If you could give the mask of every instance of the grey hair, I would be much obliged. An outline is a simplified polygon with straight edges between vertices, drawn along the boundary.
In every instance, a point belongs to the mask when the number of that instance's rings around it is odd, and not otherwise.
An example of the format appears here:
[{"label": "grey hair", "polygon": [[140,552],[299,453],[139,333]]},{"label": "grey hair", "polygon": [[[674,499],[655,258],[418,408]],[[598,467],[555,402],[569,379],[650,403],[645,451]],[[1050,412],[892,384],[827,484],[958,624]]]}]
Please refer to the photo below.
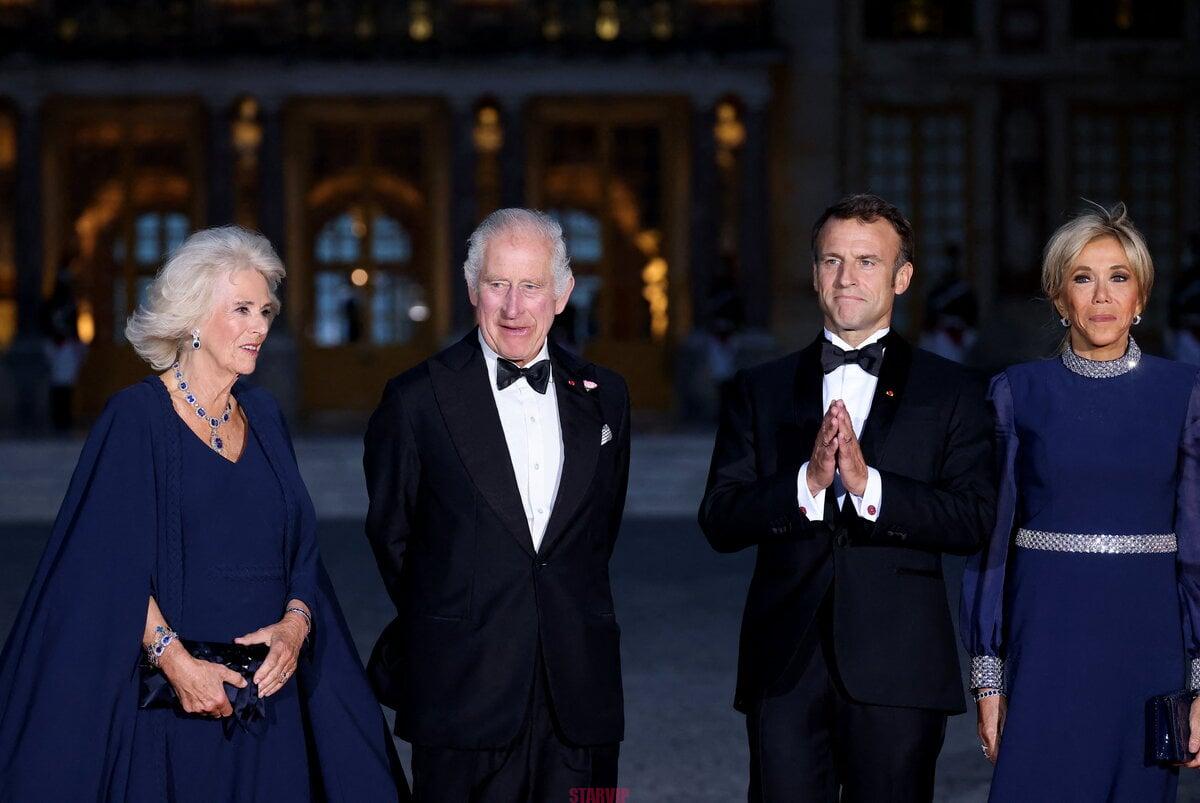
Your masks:
[{"label": "grey hair", "polygon": [[189,236],[170,256],[149,287],[145,301],[128,319],[124,334],[139,356],[157,370],[164,370],[174,363],[184,343],[191,338],[191,332],[210,316],[214,288],[219,277],[242,270],[256,270],[266,281],[276,312],[281,305],[275,291],[286,274],[283,264],[266,236],[235,226],[223,226],[198,231]]},{"label": "grey hair", "polygon": [[491,213],[483,220],[471,235],[468,242],[468,253],[462,269],[469,289],[476,290],[486,257],[486,248],[494,236],[505,232],[516,232],[530,234],[544,239],[551,248],[551,267],[555,298],[561,297],[566,290],[572,275],[562,228],[558,221],[542,211],[523,208],[502,208]]}]

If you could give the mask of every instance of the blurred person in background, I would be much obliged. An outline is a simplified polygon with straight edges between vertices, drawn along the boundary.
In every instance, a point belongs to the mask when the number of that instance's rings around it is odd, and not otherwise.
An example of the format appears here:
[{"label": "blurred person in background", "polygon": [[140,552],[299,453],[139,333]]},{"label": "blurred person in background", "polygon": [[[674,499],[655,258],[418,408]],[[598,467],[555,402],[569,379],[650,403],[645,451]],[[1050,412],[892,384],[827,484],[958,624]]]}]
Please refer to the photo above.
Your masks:
[{"label": "blurred person in background", "polygon": [[[964,645],[972,657],[971,686],[975,694],[982,751],[996,765],[989,800],[1175,801],[1178,770],[1148,761],[1147,705],[1151,697],[1200,687],[1200,385],[1197,368],[1144,354],[1131,334],[1148,302],[1155,271],[1147,245],[1122,205],[1086,211],[1057,229],[1044,250],[1041,285],[1067,332],[1059,356],[1013,366],[993,378],[989,394],[995,413],[1001,471],[996,518],[988,547],[966,564],[960,619]],[[1200,700],[1191,704],[1191,752],[1200,749]]]},{"label": "blurred person in background", "polygon": [[271,396],[239,379],[253,372],[279,306],[275,292],[285,270],[265,237],[234,227],[197,231],[169,258],[125,329],[129,344],[158,372],[112,396],[88,437],[45,550],[0,658],[0,801],[394,801],[407,798],[407,785],[318,553],[315,517],[279,407]]},{"label": "blurred person in background", "polygon": [[49,369],[49,400],[52,425],[57,432],[68,432],[74,425],[74,392],[82,366],[87,354],[87,347],[79,338],[77,331],[78,308],[75,297],[69,259],[63,263],[56,280],[55,287],[45,309],[43,350]]}]

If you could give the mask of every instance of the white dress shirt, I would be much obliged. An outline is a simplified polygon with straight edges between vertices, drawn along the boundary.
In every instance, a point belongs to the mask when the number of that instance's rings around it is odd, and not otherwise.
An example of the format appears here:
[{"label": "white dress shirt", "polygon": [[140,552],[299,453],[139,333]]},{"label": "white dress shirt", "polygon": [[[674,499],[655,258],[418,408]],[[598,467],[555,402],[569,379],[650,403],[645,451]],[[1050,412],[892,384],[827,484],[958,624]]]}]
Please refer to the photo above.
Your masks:
[{"label": "white dress shirt", "polygon": [[[823,411],[828,411],[833,401],[841,399],[849,413],[856,438],[861,436],[863,426],[870,412],[878,378],[855,364],[841,366],[824,376],[822,384]],[[824,489],[814,495],[810,493],[806,478],[808,464],[807,460],[800,469],[798,477],[798,503],[810,522],[823,520],[826,490],[832,490],[836,495],[837,506],[841,509],[847,493],[837,471],[831,489]],[[868,466],[866,485],[862,497],[850,494],[851,502],[859,516],[871,521],[877,520],[881,506],[882,485],[879,471]],[[855,348],[828,330],[824,330],[824,336],[836,346],[844,350],[860,349],[878,341],[889,332],[890,328],[886,327],[875,332]]]},{"label": "white dress shirt", "polygon": [[[489,384],[495,400],[535,551],[539,549],[549,520],[561,477],[563,449],[552,367],[546,394],[540,394],[531,388],[523,376],[501,391],[496,386],[498,354],[487,344],[480,331],[479,337],[485,360]],[[528,365],[548,358],[548,346],[544,343],[540,352]]]}]

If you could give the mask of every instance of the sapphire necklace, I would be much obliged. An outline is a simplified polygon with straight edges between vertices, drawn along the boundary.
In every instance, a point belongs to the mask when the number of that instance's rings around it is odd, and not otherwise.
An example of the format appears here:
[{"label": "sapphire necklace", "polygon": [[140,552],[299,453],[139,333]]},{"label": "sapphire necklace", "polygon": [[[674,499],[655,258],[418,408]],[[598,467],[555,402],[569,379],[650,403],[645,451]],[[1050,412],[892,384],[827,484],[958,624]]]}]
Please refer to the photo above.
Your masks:
[{"label": "sapphire necklace", "polygon": [[230,420],[231,404],[228,400],[223,413],[220,417],[212,417],[199,403],[196,397],[189,388],[189,384],[183,374],[179,363],[177,360],[172,366],[178,389],[183,393],[186,400],[194,409],[198,417],[205,420],[210,428],[209,446],[216,452],[223,454],[224,444],[219,432],[219,428]]}]

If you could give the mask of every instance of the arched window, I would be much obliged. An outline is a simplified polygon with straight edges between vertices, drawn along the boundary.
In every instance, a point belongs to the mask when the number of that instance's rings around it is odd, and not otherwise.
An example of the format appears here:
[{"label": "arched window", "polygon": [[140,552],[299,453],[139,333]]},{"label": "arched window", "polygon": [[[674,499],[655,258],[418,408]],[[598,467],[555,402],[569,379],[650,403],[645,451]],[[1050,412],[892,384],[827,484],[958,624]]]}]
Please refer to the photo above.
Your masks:
[{"label": "arched window", "polygon": [[602,231],[600,220],[594,215],[581,209],[551,209],[548,214],[561,224],[570,259],[576,263],[599,263],[603,255]]},{"label": "arched window", "polygon": [[328,347],[360,342],[368,337],[372,344],[384,345],[408,342],[412,337],[414,326],[428,319],[430,312],[422,286],[404,276],[413,255],[412,237],[399,219],[380,211],[368,215],[356,207],[335,215],[320,228],[314,247],[314,256],[317,267],[314,286],[314,340],[318,345]]}]

